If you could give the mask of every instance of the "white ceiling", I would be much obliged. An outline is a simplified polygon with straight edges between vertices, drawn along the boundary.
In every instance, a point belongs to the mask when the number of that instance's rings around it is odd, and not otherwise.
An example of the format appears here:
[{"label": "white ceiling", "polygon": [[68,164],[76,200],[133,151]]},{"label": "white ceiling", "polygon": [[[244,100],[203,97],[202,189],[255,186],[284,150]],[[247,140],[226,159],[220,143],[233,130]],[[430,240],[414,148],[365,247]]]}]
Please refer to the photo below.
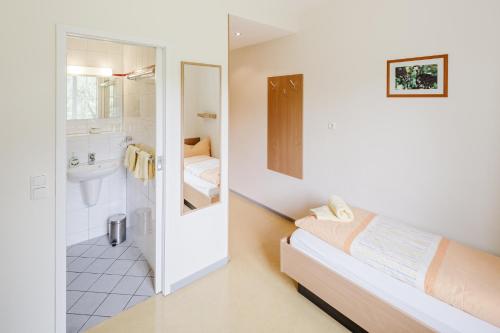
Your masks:
[{"label": "white ceiling", "polygon": [[[229,40],[230,50],[236,49],[261,43],[284,37],[293,33],[292,31],[285,30],[239,17],[231,15],[229,20],[229,26],[230,36]],[[236,33],[240,33],[239,37]]]}]

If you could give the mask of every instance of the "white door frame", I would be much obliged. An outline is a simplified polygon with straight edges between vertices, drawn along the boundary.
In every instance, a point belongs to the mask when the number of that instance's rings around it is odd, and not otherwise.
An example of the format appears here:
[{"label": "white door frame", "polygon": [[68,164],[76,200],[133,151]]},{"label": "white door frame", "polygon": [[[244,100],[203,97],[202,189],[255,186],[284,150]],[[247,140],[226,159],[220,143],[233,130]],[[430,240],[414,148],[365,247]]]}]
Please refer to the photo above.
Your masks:
[{"label": "white door frame", "polygon": [[[156,257],[155,288],[157,293],[162,291],[164,295],[170,293],[170,287],[167,283],[167,267],[165,263],[166,218],[165,203],[165,164],[166,110],[175,107],[175,101],[166,102],[169,90],[175,90],[176,81],[174,75],[177,62],[172,49],[162,42],[147,40],[139,38],[131,38],[127,36],[63,25],[56,25],[56,122],[55,200],[55,321],[56,333],[66,333],[66,327],[66,192],[66,89],[66,39],[67,35],[152,47],[156,47],[156,71],[157,75],[156,100],[156,116],[157,143],[159,130],[163,138],[163,143],[157,149],[157,155],[163,156],[162,171],[157,172],[158,182],[162,183],[160,191],[156,190]],[[159,210],[158,203],[162,203]]]}]

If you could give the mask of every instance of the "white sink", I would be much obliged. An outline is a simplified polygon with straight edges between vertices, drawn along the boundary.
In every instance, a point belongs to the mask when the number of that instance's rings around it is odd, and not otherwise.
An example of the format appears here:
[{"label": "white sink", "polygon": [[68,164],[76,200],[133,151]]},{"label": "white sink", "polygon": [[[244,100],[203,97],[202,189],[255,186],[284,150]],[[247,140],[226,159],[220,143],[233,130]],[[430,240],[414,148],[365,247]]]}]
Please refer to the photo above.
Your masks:
[{"label": "white sink", "polygon": [[80,182],[84,200],[88,206],[92,206],[96,205],[98,201],[103,178],[116,172],[120,166],[120,160],[106,160],[94,163],[93,165],[84,164],[74,167],[69,168],[67,172],[68,178],[71,181],[76,182]]},{"label": "white sink", "polygon": [[75,182],[79,182],[102,178],[112,174],[117,171],[120,165],[120,160],[107,160],[98,162],[92,165],[84,164],[74,167],[68,169],[68,179]]}]

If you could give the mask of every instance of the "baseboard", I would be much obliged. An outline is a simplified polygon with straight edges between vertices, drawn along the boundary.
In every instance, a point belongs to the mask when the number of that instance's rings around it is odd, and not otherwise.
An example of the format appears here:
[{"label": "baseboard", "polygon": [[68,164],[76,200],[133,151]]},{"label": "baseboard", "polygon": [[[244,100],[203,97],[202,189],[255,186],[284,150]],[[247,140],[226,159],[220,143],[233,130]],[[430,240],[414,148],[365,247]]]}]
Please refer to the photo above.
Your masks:
[{"label": "baseboard", "polygon": [[230,261],[229,257],[226,257],[196,272],[170,285],[170,289],[172,293],[192,283],[221,268],[226,265]]},{"label": "baseboard", "polygon": [[242,194],[239,192],[232,189],[229,189],[229,191],[237,195],[242,197],[251,202],[259,206],[268,210],[281,217],[292,222],[294,222],[296,219],[290,217],[271,208],[243,194]]}]

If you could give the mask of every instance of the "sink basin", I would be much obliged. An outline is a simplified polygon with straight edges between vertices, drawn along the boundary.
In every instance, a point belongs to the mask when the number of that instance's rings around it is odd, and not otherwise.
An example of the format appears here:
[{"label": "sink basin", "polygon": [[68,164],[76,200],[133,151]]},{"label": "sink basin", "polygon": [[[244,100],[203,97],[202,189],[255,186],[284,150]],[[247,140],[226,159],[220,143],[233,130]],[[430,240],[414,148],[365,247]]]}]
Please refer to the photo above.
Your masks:
[{"label": "sink basin", "polygon": [[102,178],[112,174],[117,171],[120,165],[120,160],[107,160],[98,162],[92,165],[85,164],[74,167],[68,169],[68,179],[75,182],[79,182]]},{"label": "sink basin", "polygon": [[85,164],[74,167],[68,169],[67,174],[69,180],[75,182],[80,182],[84,201],[90,207],[96,205],[98,201],[103,178],[112,174],[118,170],[120,166],[120,160],[104,160],[91,165]]}]

